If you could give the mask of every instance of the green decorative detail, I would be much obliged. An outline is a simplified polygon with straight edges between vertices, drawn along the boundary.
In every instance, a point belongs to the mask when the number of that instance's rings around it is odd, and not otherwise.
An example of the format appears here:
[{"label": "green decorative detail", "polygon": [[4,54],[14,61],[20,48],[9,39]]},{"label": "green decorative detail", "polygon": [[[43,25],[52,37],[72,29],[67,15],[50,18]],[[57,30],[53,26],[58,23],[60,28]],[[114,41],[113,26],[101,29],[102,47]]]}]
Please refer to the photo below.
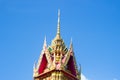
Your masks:
[{"label": "green decorative detail", "polygon": [[53,49],[49,47],[48,49],[51,53],[52,50]]}]

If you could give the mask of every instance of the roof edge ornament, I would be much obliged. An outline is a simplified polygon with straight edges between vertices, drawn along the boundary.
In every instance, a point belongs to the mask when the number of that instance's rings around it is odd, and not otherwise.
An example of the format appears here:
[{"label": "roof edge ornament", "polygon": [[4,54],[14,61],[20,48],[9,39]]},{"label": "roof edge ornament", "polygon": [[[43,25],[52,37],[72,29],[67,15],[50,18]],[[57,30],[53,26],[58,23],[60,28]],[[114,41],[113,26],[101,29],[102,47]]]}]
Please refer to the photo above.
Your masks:
[{"label": "roof edge ornament", "polygon": [[69,48],[72,52],[73,50],[73,44],[72,39],[71,37],[70,46]]},{"label": "roof edge ornament", "polygon": [[43,51],[45,51],[47,47],[47,44],[46,37],[45,35],[43,47]]}]

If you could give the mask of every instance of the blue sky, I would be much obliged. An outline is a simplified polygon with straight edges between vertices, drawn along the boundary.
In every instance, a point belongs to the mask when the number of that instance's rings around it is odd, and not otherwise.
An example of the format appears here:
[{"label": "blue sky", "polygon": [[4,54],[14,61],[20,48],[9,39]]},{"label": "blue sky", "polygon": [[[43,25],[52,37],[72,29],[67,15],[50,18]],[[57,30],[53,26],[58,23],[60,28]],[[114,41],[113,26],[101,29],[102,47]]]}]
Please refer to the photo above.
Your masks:
[{"label": "blue sky", "polygon": [[42,49],[44,37],[46,34],[48,46],[49,44],[50,46],[51,40],[55,37],[56,33],[57,21],[57,13],[59,8],[61,11],[61,33],[62,37],[64,40],[68,48],[72,36],[73,42],[74,50],[77,61],[77,63],[81,63],[82,67],[82,72],[88,79],[89,80],[120,80],[120,1],[118,0],[63,0],[10,0],[0,0],[0,80],[32,80],[33,68],[34,61],[38,59],[38,58]]}]

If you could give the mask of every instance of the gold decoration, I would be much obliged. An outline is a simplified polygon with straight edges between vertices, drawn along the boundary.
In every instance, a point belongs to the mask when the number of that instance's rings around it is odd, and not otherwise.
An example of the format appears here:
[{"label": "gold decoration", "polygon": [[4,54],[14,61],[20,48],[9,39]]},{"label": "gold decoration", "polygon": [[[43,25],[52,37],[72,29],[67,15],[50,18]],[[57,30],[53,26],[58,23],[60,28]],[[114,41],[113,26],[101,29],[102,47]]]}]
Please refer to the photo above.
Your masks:
[{"label": "gold decoration", "polygon": [[[40,57],[38,61],[38,62],[37,66],[36,63],[33,70],[34,73],[33,74],[34,80],[81,80],[81,72],[79,72],[77,67],[76,62],[74,55],[72,41],[71,41],[69,50],[67,49],[63,40],[61,37],[60,32],[60,9],[58,12],[58,20],[57,29],[57,33],[55,37],[52,41],[51,45],[48,48],[46,42],[46,36],[45,38],[42,52],[41,53]],[[77,74],[75,75],[72,74],[70,70],[69,71],[67,65],[71,55],[72,57],[73,55],[73,60],[75,69]],[[47,60],[47,66],[45,66],[45,68],[42,74],[41,72],[39,75],[38,71],[41,64],[41,63],[43,56],[44,54]]]}]

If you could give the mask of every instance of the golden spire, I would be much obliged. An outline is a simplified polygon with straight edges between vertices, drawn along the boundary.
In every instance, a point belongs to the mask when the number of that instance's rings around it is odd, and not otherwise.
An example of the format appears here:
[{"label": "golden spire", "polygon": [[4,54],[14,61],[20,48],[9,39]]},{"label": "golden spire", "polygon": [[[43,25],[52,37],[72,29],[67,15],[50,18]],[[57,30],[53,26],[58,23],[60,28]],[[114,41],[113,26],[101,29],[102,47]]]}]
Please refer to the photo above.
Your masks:
[{"label": "golden spire", "polygon": [[58,19],[57,30],[57,34],[56,36],[59,40],[61,38],[60,33],[60,10],[58,10]]},{"label": "golden spire", "polygon": [[51,47],[54,54],[54,52],[61,53],[65,54],[67,51],[67,49],[62,38],[61,39],[60,30],[60,10],[58,10],[58,19],[57,30],[56,37],[52,40]]},{"label": "golden spire", "polygon": [[36,60],[34,63],[33,70],[36,69]]},{"label": "golden spire", "polygon": [[43,47],[43,52],[47,47],[46,36],[45,35]]},{"label": "golden spire", "polygon": [[71,39],[70,46],[69,50],[70,48],[71,52],[73,52],[73,48],[72,37]]}]

